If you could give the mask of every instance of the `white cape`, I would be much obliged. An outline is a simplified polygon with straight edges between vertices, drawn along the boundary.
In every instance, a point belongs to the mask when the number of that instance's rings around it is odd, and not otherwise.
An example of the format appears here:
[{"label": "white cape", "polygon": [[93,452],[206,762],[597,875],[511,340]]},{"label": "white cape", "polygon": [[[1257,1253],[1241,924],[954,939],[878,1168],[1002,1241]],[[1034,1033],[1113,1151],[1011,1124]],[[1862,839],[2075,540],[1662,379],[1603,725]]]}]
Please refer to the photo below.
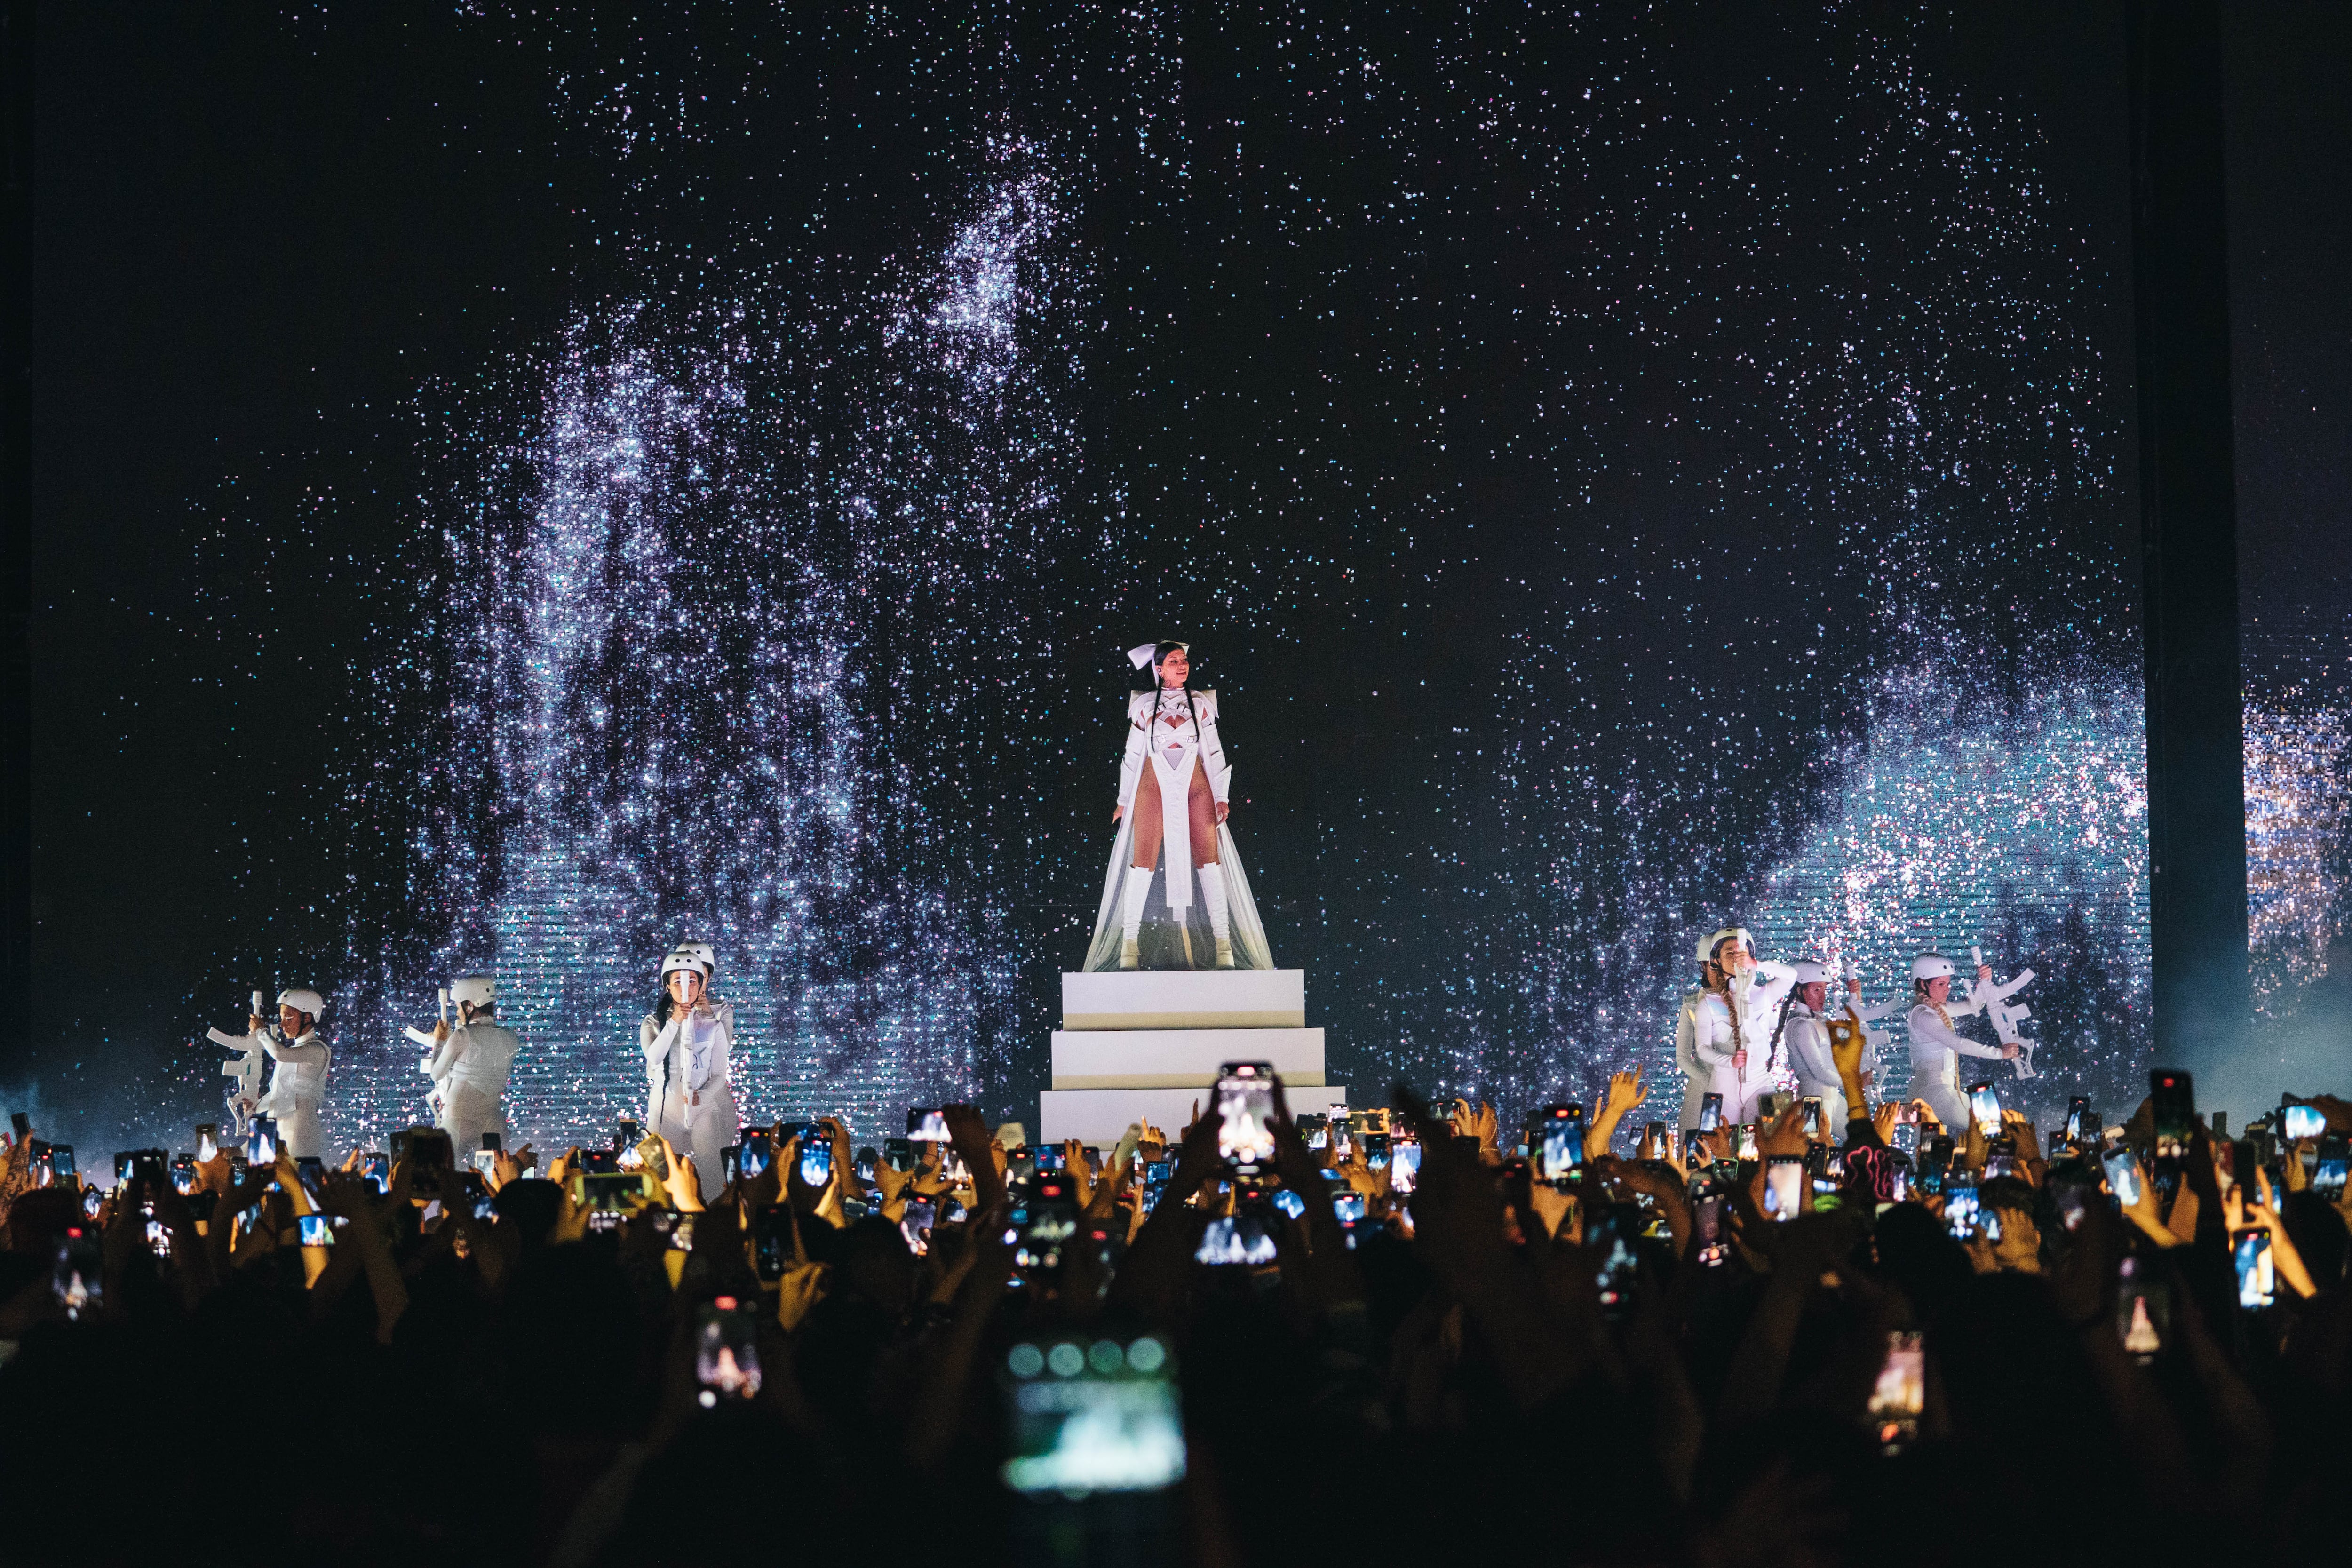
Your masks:
[{"label": "white cape", "polygon": [[[1166,897],[1166,866],[1170,858],[1163,848],[1160,868],[1156,869],[1139,934],[1142,969],[1206,969],[1214,967],[1214,941],[1202,900],[1192,898],[1187,910],[1170,911]],[[1226,893],[1234,966],[1238,969],[1270,969],[1274,967],[1264,930],[1229,827],[1222,823],[1216,831],[1220,859],[1213,871],[1222,875]],[[1132,812],[1120,819],[1091,942],[1082,969],[1087,972],[1118,970],[1122,931],[1122,891],[1131,848]]]}]

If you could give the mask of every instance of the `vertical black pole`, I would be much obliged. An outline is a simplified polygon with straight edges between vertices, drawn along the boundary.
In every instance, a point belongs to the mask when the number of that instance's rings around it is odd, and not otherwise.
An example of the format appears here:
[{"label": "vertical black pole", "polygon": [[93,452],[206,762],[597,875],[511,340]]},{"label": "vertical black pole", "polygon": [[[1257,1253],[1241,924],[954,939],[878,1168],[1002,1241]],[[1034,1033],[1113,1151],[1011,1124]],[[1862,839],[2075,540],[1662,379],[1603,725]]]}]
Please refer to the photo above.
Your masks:
[{"label": "vertical black pole", "polygon": [[2154,1043],[2158,1062],[2196,1073],[2202,1104],[2252,1113],[2253,1065],[2245,1060],[2251,1021],[2232,416],[2226,241],[2222,54],[2219,0],[2131,0],[2127,7],[2139,459],[2142,508]]},{"label": "vertical black pole", "polygon": [[[0,300],[6,300],[0,327],[0,994],[22,997],[31,994],[31,826],[30,796],[31,673],[29,653],[30,577],[30,364],[34,5],[12,0],[0,8]],[[14,1019],[0,1027],[0,1059],[13,1058],[25,1043],[26,1025]]]}]

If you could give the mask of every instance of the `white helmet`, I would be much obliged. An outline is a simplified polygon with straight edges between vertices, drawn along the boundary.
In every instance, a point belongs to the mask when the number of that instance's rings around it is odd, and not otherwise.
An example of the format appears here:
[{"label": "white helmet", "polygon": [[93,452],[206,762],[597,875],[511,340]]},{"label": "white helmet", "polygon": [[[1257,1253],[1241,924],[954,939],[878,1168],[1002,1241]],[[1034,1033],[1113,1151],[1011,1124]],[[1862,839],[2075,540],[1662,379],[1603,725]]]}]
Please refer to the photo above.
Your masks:
[{"label": "white helmet", "polygon": [[677,946],[677,951],[695,955],[706,979],[715,974],[716,962],[715,949],[709,943],[698,942],[681,942]]},{"label": "white helmet", "polygon": [[453,979],[449,985],[451,999],[456,1003],[478,1008],[489,1005],[495,1001],[496,987],[494,978],[487,975],[469,975]]},{"label": "white helmet", "polygon": [[1711,961],[1717,952],[1725,942],[1735,938],[1752,953],[1754,950],[1754,942],[1751,933],[1745,928],[1724,928],[1717,931],[1710,940],[1706,957]]},{"label": "white helmet", "polygon": [[1827,984],[1832,979],[1827,965],[1812,961],[1802,961],[1794,965],[1794,984],[1798,987],[1817,984]]},{"label": "white helmet", "polygon": [[1937,978],[1951,978],[1957,973],[1950,958],[1937,952],[1923,952],[1916,957],[1912,968],[1912,976],[1916,982]]},{"label": "white helmet", "polygon": [[290,987],[281,991],[277,1000],[280,1006],[291,1006],[315,1020],[323,1014],[325,1003],[323,997],[315,990],[305,987]]},{"label": "white helmet", "polygon": [[698,955],[683,945],[667,955],[661,962],[659,977],[665,984],[670,973],[683,971],[693,973],[699,978],[707,978],[707,973]]}]

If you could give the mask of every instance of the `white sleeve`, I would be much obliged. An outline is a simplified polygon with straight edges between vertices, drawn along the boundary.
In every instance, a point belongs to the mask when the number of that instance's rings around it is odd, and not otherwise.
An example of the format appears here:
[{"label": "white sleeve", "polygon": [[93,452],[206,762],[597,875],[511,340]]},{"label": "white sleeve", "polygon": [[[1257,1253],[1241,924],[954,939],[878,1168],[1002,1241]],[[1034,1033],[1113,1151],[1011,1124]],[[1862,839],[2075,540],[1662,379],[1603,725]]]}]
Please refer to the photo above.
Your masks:
[{"label": "white sleeve", "polygon": [[1912,1013],[1909,1030],[1915,1041],[1922,1039],[1960,1056],[1999,1059],[2001,1056],[2000,1049],[1982,1046],[1948,1027],[1931,1008],[1917,1008]]},{"label": "white sleeve", "polygon": [[1202,693],[1197,700],[1201,728],[1202,762],[1214,800],[1221,804],[1228,802],[1232,770],[1225,759],[1218,721],[1219,714],[1218,699],[1213,691]]},{"label": "white sleeve", "polygon": [[1130,806],[1139,785],[1149,741],[1144,714],[1148,694],[1139,694],[1130,698],[1128,707],[1129,726],[1120,767],[1118,805],[1123,809]]},{"label": "white sleeve", "polygon": [[1712,1027],[1700,1026],[1698,1017],[1704,1014],[1703,1006],[1694,1012],[1693,1055],[1695,1059],[1706,1068],[1713,1068],[1727,1066],[1740,1045],[1735,1033],[1726,1030],[1724,1048],[1717,1049],[1713,1037],[1715,1032]]}]

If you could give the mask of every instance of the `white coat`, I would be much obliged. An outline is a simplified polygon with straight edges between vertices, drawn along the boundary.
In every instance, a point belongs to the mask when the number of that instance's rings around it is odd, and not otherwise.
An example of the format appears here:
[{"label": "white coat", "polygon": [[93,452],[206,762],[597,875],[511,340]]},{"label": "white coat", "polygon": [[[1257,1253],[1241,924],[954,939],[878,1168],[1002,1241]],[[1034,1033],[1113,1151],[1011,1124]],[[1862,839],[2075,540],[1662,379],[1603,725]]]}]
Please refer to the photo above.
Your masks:
[{"label": "white coat", "polygon": [[674,1012],[666,1024],[650,1013],[641,1021],[640,1045],[645,1058],[648,1085],[646,1124],[694,1160],[703,1197],[713,1198],[723,1184],[720,1152],[737,1142],[739,1126],[730,1072],[734,1031],[732,1003],[711,997],[687,1014]]},{"label": "white coat", "polygon": [[434,1081],[437,1125],[450,1136],[455,1155],[461,1164],[469,1163],[485,1132],[504,1133],[503,1097],[520,1042],[515,1033],[488,1019],[454,1026],[448,1036],[419,1067]]},{"label": "white coat", "polygon": [[[1775,963],[1759,962],[1745,985],[1735,984],[1724,993],[1705,993],[1692,1009],[1692,1058],[1709,1070],[1707,1091],[1722,1094],[1724,1121],[1732,1123],[1756,1121],[1757,1100],[1774,1087],[1774,1075],[1769,1062],[1770,1041],[1780,1005],[1795,980],[1793,968]],[[1734,1055],[1744,1047],[1747,1053],[1745,1069],[1735,1065]]]},{"label": "white coat", "polygon": [[289,1044],[274,1031],[265,1029],[259,1040],[264,1052],[276,1063],[268,1090],[255,1110],[276,1119],[280,1146],[294,1156],[325,1158],[324,1134],[320,1114],[331,1055],[329,1048],[311,1030]]},{"label": "white coat", "polygon": [[1162,823],[1162,862],[1170,870],[1164,880],[1164,902],[1171,912],[1191,908],[1193,858],[1190,834],[1189,793],[1196,759],[1216,803],[1229,804],[1232,770],[1225,759],[1218,726],[1218,699],[1214,689],[1172,691],[1158,689],[1131,695],[1129,705],[1129,730],[1121,765],[1118,804],[1122,810],[1131,809],[1145,767],[1152,767],[1160,792]]},{"label": "white coat", "polygon": [[1912,1061],[1910,1094],[1927,1102],[1948,1132],[1956,1140],[1964,1134],[1969,1121],[1969,1106],[1958,1077],[1960,1058],[2002,1059],[2000,1047],[1983,1046],[1958,1034],[1949,1020],[1981,1011],[1984,1004],[1973,995],[1973,987],[1969,1001],[1948,1001],[1941,1009],[1923,1002],[1911,1008],[1907,1019]]}]

